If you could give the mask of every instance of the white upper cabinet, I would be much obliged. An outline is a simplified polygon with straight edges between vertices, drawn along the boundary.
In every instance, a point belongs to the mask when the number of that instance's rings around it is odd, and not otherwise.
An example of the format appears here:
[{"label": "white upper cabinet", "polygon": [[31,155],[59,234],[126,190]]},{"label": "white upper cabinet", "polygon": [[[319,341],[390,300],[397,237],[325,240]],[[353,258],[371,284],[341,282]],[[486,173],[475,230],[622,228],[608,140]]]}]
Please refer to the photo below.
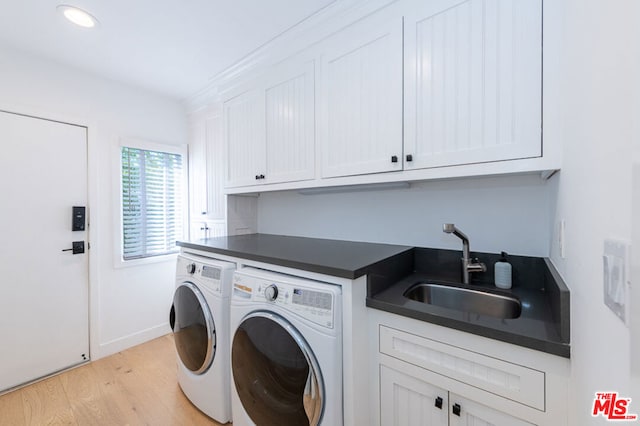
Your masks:
[{"label": "white upper cabinet", "polygon": [[190,217],[205,217],[209,211],[207,204],[207,179],[206,160],[205,133],[206,126],[204,118],[191,121],[189,128],[189,142],[188,146],[189,168],[189,183]]},{"label": "white upper cabinet", "polygon": [[190,125],[189,156],[190,215],[192,220],[211,220],[224,219],[226,210],[224,193],[222,192],[224,163],[223,148],[222,114],[218,111],[213,113],[204,113],[192,118]]},{"label": "white upper cabinet", "polygon": [[209,219],[224,219],[226,215],[226,208],[225,197],[223,192],[224,182],[225,158],[224,159],[223,117],[220,111],[206,118],[205,123],[206,174],[207,178],[206,199],[207,215]]},{"label": "white upper cabinet", "polygon": [[190,238],[195,239],[223,235],[227,231],[224,225],[226,218],[226,197],[223,190],[225,165],[223,127],[223,118],[220,104],[212,104],[192,114],[189,119],[189,190],[190,210],[189,214],[190,230]]},{"label": "white upper cabinet", "polygon": [[227,155],[226,186],[240,186],[257,184],[265,176],[266,170],[265,157],[266,153],[265,126],[265,106],[263,90],[251,90],[226,101],[223,108],[224,120],[224,136]]},{"label": "white upper cabinet", "polygon": [[400,16],[391,19],[379,13],[352,25],[333,36],[323,48],[321,76],[322,98],[321,102],[322,118],[320,123],[322,138],[321,146],[322,166],[322,177],[333,177],[402,170],[402,20]]},{"label": "white upper cabinet", "polygon": [[256,87],[224,102],[225,138],[228,160],[226,186],[230,187],[256,185],[313,179],[315,175],[315,129],[314,62],[311,60],[304,62],[296,58],[284,62],[273,67],[256,81]]},{"label": "white upper cabinet", "polygon": [[548,136],[543,151],[542,42],[543,20],[542,0],[384,0],[361,3],[315,26],[270,47],[245,68],[237,68],[218,90],[216,100],[223,104],[225,188],[230,193],[446,178],[541,171],[544,176],[560,167],[561,149],[552,109],[557,100],[559,52],[555,42],[562,33],[552,5],[546,8],[545,33],[549,40],[545,55],[546,107]]},{"label": "white upper cabinet", "polygon": [[541,102],[542,98],[542,0],[439,0],[433,1],[413,2],[405,18],[405,169],[423,168],[536,157],[542,156]]},{"label": "white upper cabinet", "polygon": [[265,89],[266,117],[266,172],[265,183],[273,183],[313,179],[315,175],[315,102],[314,61],[309,61],[303,64],[293,63],[286,63],[276,68]]}]

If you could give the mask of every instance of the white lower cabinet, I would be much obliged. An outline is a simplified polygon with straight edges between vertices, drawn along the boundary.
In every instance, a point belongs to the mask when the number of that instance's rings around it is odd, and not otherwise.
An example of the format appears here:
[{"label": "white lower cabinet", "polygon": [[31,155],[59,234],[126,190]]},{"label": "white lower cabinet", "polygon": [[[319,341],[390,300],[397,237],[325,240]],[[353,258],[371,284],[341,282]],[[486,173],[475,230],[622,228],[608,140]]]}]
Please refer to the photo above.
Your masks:
[{"label": "white lower cabinet", "polygon": [[455,394],[451,393],[449,395],[450,404],[449,415],[449,426],[488,426],[492,425],[499,426],[525,426],[533,424],[516,418],[508,414],[491,408]]},{"label": "white lower cabinet", "polygon": [[542,352],[370,308],[369,313],[370,349],[375,360],[370,366],[370,406],[380,408],[372,413],[374,425],[415,426],[465,425],[474,426],[567,426],[567,414],[569,360]]},{"label": "white lower cabinet", "polygon": [[417,378],[380,364],[380,401],[381,425],[410,426],[431,426],[448,425],[448,392]]},{"label": "white lower cabinet", "polygon": [[381,425],[410,426],[487,426],[491,425],[500,426],[524,426],[532,424],[496,410],[433,385],[415,376],[381,365],[380,370],[380,399]]}]

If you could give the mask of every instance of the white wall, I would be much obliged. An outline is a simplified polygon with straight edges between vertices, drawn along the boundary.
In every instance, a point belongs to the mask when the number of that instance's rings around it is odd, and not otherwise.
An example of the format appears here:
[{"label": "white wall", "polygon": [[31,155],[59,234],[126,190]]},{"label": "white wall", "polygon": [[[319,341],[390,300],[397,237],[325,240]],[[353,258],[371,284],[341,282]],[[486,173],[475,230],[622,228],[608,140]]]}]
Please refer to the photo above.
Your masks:
[{"label": "white wall", "polygon": [[536,256],[548,256],[550,227],[550,186],[537,175],[519,175],[517,176],[472,178],[415,183],[409,188],[343,193],[302,195],[294,191],[261,194],[258,200],[258,232],[266,233],[388,243],[439,248],[462,249],[460,239],[442,232],[442,223],[453,222],[470,237],[471,250],[489,252],[506,251],[513,254]]},{"label": "white wall", "polygon": [[635,398],[630,407],[632,413],[640,413],[640,395],[632,395],[630,379],[630,330],[603,304],[603,245],[606,238],[629,241],[631,233],[631,182],[633,123],[639,119],[633,103],[634,85],[640,75],[633,62],[638,54],[638,33],[634,28],[640,20],[635,0],[606,1],[602,0],[566,0],[565,84],[563,89],[564,151],[562,173],[551,182],[557,186],[558,202],[553,224],[566,219],[566,257],[561,258],[555,237],[551,252],[553,261],[571,288],[571,335],[572,345],[570,399],[571,425],[601,424],[591,417],[594,393],[605,390],[621,392],[621,396]]},{"label": "white wall", "polygon": [[114,185],[118,185],[118,176],[113,176],[114,146],[119,137],[131,137],[166,143],[185,144],[187,140],[186,114],[180,102],[94,76],[0,46],[0,107],[10,110],[87,125],[89,129],[89,168],[91,235],[90,267],[91,353],[95,359],[168,332],[168,313],[173,291],[175,266],[173,261],[143,266],[114,269],[114,246],[119,230],[114,227],[114,215],[118,214],[118,201],[114,195]]}]

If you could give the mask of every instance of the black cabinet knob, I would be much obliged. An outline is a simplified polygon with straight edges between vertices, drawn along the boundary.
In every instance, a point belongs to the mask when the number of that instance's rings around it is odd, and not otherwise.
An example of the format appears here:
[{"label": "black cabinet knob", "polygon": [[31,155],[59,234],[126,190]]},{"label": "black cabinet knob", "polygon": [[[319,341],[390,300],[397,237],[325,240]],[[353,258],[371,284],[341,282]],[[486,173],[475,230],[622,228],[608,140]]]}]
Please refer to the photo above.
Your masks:
[{"label": "black cabinet knob", "polygon": [[443,399],[441,397],[437,397],[435,400],[435,407],[442,409],[443,403]]},{"label": "black cabinet knob", "polygon": [[259,174],[258,176],[257,174],[255,177],[256,180],[259,180],[260,178]]},{"label": "black cabinet knob", "polygon": [[394,156],[391,157],[391,162],[393,163],[397,163],[398,161],[398,157],[394,155]]},{"label": "black cabinet knob", "polygon": [[452,409],[452,413],[455,415],[460,416],[461,412],[461,406],[457,403],[453,405]]},{"label": "black cabinet knob", "polygon": [[406,161],[408,162],[412,162],[413,160],[412,156],[411,154],[407,154],[406,157]]},{"label": "black cabinet knob", "polygon": [[265,179],[265,175],[263,174],[261,174],[260,177],[260,179]]}]

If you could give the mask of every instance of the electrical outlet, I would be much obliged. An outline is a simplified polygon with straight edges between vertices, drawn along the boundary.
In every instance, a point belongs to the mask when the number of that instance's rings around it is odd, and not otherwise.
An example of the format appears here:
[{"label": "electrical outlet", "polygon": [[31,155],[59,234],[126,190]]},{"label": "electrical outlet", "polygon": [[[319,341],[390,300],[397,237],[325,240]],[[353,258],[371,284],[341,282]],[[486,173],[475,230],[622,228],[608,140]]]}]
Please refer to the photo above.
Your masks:
[{"label": "electrical outlet", "polygon": [[604,242],[603,267],[603,282],[604,304],[626,324],[628,317],[628,278],[629,244],[624,242],[607,239]]}]

